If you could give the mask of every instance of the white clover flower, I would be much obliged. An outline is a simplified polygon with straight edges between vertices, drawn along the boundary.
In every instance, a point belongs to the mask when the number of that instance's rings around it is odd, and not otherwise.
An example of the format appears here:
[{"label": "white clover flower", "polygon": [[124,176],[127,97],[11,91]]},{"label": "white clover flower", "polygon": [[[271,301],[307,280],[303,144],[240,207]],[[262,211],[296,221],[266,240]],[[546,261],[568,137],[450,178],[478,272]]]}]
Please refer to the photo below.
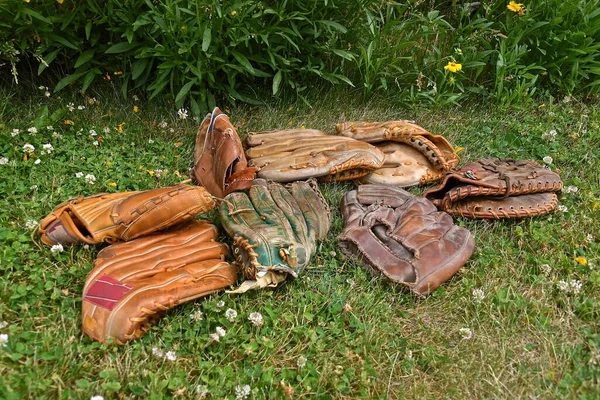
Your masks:
[{"label": "white clover flower", "polygon": [[20,129],[14,128],[16,129],[13,129],[11,133],[11,137],[15,137],[20,134]]},{"label": "white clover flower", "polygon": [[220,326],[216,328],[216,334],[221,337],[224,337],[226,334],[226,330]]},{"label": "white clover flower", "polygon": [[544,156],[543,159],[542,159],[545,164],[552,164],[553,160],[554,159],[550,156]]},{"label": "white clover flower", "polygon": [[586,242],[591,243],[594,241],[593,235],[588,233],[585,238]]},{"label": "white clover flower", "polygon": [[52,133],[52,137],[55,138],[60,139],[64,136],[58,132],[54,131]]},{"label": "white clover flower", "polygon": [[590,353],[590,358],[589,363],[595,365],[599,365],[600,363],[600,350],[593,348]]},{"label": "white clover flower", "polygon": [[35,165],[37,165],[41,163],[41,160],[40,159],[36,159],[34,162]]},{"label": "white clover flower", "polygon": [[96,136],[97,134],[97,133],[94,129],[90,129],[92,130],[89,130],[89,134],[92,136]]},{"label": "white clover flower", "polygon": [[298,368],[304,368],[306,365],[307,359],[305,356],[301,355],[302,356],[298,357],[296,364]]},{"label": "white clover flower", "polygon": [[38,189],[38,185],[32,185],[31,187],[30,185],[30,190],[36,190]]},{"label": "white clover flower", "polygon": [[236,319],[237,315],[237,311],[233,309],[229,308],[228,308],[225,313],[225,317],[231,322],[232,322]]},{"label": "white clover flower", "polygon": [[571,293],[575,294],[579,294],[581,292],[582,286],[582,282],[579,280],[571,280],[569,283]]},{"label": "white clover flower", "polygon": [[155,175],[158,179],[159,178],[165,173],[169,171],[168,170],[157,169],[155,170],[154,171]]},{"label": "white clover flower", "polygon": [[205,397],[209,392],[208,387],[205,385],[195,385],[194,384],[193,389],[197,395],[201,398]]},{"label": "white clover flower", "polygon": [[177,111],[177,114],[180,119],[187,119],[188,115],[188,111],[187,110],[182,108]]},{"label": "white clover flower", "polygon": [[56,254],[60,253],[64,251],[64,246],[63,248],[62,244],[58,243],[58,244],[52,246],[50,250],[52,252],[50,253]]},{"label": "white clover flower", "polygon": [[164,356],[164,358],[170,361],[176,361],[177,357],[175,351],[170,350],[172,351],[167,351]]},{"label": "white clover flower", "polygon": [[548,141],[554,141],[557,135],[557,131],[554,129],[550,130],[550,131],[543,134],[542,135],[542,139]]},{"label": "white clover flower", "polygon": [[568,207],[564,205],[558,205],[558,210],[564,213],[568,212]]},{"label": "white clover flower", "polygon": [[579,190],[580,189],[576,186],[570,185],[564,189],[565,193],[577,193]]},{"label": "white clover flower", "polygon": [[37,133],[37,128],[35,127],[31,127],[26,130],[31,134],[34,135]]},{"label": "white clover flower", "polygon": [[132,99],[137,102],[138,100],[139,102],[139,97],[136,95],[134,95],[133,94]]},{"label": "white clover flower", "polygon": [[154,140],[153,139],[149,139],[148,142],[149,144],[153,144],[154,142]]},{"label": "white clover flower", "polygon": [[50,97],[51,95],[51,94],[47,89],[44,94],[46,98],[47,97]]},{"label": "white clover flower", "polygon": [[199,321],[203,320],[203,314],[201,310],[196,310],[196,311],[191,314],[190,313],[190,318],[194,321]]},{"label": "white clover flower", "polygon": [[263,319],[262,314],[258,312],[252,312],[249,316],[249,318],[248,318],[251,323],[256,326],[262,326],[264,322]]},{"label": "white clover flower", "polygon": [[1,321],[0,324],[0,329],[2,329],[6,327],[7,325],[8,327],[8,322],[4,321]]},{"label": "white clover flower", "polygon": [[485,294],[483,290],[479,288],[475,288],[477,289],[473,289],[472,293],[474,302],[477,303],[481,303],[485,297]]},{"label": "white clover flower", "polygon": [[106,125],[103,129],[103,132],[106,134],[110,133],[110,128],[107,126]]},{"label": "white clover flower", "polygon": [[471,329],[469,328],[461,328],[460,327],[459,332],[463,340],[469,340],[473,337],[473,333]]},{"label": "white clover flower", "polygon": [[212,342],[220,342],[220,336],[218,334],[214,333],[213,334],[209,334],[209,338],[210,338]]},{"label": "white clover flower", "polygon": [[86,106],[81,105],[77,106],[77,109],[79,110],[83,110],[86,108],[84,107]]},{"label": "white clover flower", "polygon": [[552,267],[548,264],[543,264],[539,266],[541,270],[547,277],[552,271]]},{"label": "white clover flower", "polygon": [[235,387],[235,390],[236,400],[243,400],[247,399],[251,392],[251,389],[249,385],[239,385]]},{"label": "white clover flower", "polygon": [[83,177],[84,173],[83,175],[83,172],[78,172],[75,174],[76,178],[80,178]]},{"label": "white clover flower", "polygon": [[0,160],[0,165],[4,165],[8,164],[9,160],[9,159],[5,157],[1,157]]},{"label": "white clover flower", "polygon": [[44,144],[43,143],[42,150],[41,154],[50,154],[52,153],[54,149],[52,144],[48,143]]},{"label": "white clover flower", "polygon": [[87,174],[84,179],[85,179],[86,182],[91,185],[94,185],[96,181],[96,177],[95,176],[91,174]]},{"label": "white clover flower", "polygon": [[99,146],[99,142],[98,141],[94,141],[91,143],[95,146]]},{"label": "white clover flower", "polygon": [[26,143],[23,147],[23,152],[29,154],[33,153],[35,151],[35,147],[32,145],[28,143]]},{"label": "white clover flower", "polygon": [[152,350],[152,354],[157,357],[163,358],[164,356],[164,352],[161,350],[155,347],[153,347]]},{"label": "white clover flower", "polygon": [[164,121],[163,121],[159,123],[159,127],[163,129],[166,129],[168,127],[168,123]]},{"label": "white clover flower", "polygon": [[73,112],[75,108],[74,103],[70,102],[71,103],[68,103],[67,107],[70,112]]},{"label": "white clover flower", "polygon": [[0,346],[5,347],[6,347],[6,343],[7,343],[9,338],[8,334],[0,334]]},{"label": "white clover flower", "polygon": [[104,397],[100,395],[96,395],[94,396],[93,396],[89,399],[92,400],[104,400]]},{"label": "white clover flower", "polygon": [[569,283],[563,280],[561,280],[557,283],[557,287],[560,291],[567,292],[569,291],[569,287],[570,287]]},{"label": "white clover flower", "polygon": [[28,219],[25,224],[25,228],[29,230],[36,228],[38,226],[38,222],[37,221],[32,219]]},{"label": "white clover flower", "polygon": [[346,280],[346,283],[350,285],[350,287],[354,287],[356,284],[354,280],[349,278],[349,279]]},{"label": "white clover flower", "polygon": [[223,308],[225,306],[225,302],[221,300],[222,301],[217,302],[217,307],[219,308]]}]

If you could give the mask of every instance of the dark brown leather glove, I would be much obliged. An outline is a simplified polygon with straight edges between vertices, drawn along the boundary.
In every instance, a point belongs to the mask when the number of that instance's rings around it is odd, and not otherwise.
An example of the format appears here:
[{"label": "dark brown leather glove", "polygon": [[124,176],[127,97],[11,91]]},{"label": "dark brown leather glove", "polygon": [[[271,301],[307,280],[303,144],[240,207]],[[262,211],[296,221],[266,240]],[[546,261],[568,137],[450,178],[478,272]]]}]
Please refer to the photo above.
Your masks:
[{"label": "dark brown leather glove", "polygon": [[440,185],[426,191],[423,195],[432,202],[440,209],[451,214],[465,217],[487,219],[518,218],[529,217],[546,214],[557,207],[558,199],[555,192],[562,188],[562,182],[559,175],[531,160],[497,159],[482,159],[463,167],[457,171],[446,175]]},{"label": "dark brown leather glove", "polygon": [[434,205],[424,198],[415,196],[401,189],[380,185],[362,185],[345,195],[341,204],[344,223],[344,228],[339,237],[341,250],[347,255],[358,255],[365,266],[376,272],[381,273],[393,281],[407,286],[420,296],[428,295],[457,272],[471,256],[475,247],[474,238],[467,229],[454,225],[451,216],[443,212],[438,212]]},{"label": "dark brown leather glove", "polygon": [[219,108],[215,108],[212,113],[207,115],[201,124],[195,139],[194,166],[191,172],[191,177],[194,182],[203,186],[214,196],[221,198],[232,192],[244,190],[250,187],[258,169],[254,167],[249,167],[240,139],[228,116],[222,112]]}]

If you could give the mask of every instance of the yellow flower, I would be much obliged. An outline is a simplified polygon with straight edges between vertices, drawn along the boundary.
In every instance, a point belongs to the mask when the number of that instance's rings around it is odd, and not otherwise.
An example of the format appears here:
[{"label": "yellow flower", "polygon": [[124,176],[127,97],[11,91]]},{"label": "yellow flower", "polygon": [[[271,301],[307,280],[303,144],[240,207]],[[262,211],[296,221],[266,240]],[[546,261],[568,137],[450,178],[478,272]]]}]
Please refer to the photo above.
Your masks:
[{"label": "yellow flower", "polygon": [[518,13],[519,15],[523,15],[525,10],[522,3],[517,3],[514,1],[509,1],[511,2],[507,5],[507,9],[514,12]]},{"label": "yellow flower", "polygon": [[72,120],[66,119],[68,120],[64,120],[63,123],[65,125],[74,125],[74,122]]},{"label": "yellow flower", "polygon": [[444,69],[453,73],[455,73],[461,71],[462,67],[462,64],[453,62],[448,62],[448,63],[444,68]]},{"label": "yellow flower", "polygon": [[237,11],[235,10],[234,10],[229,14],[232,16],[236,16],[237,15]]},{"label": "yellow flower", "polygon": [[24,0],[24,2],[28,3],[31,1],[29,0]]},{"label": "yellow flower", "polygon": [[123,133],[123,126],[127,123],[123,122],[117,126],[117,130],[119,133]]},{"label": "yellow flower", "polygon": [[175,172],[174,170],[174,175],[178,177],[180,177],[180,173],[177,169]]},{"label": "yellow flower", "polygon": [[155,172],[152,170],[146,170],[146,171],[150,176],[154,176]]},{"label": "yellow flower", "polygon": [[108,72],[104,77],[105,80],[109,80],[110,82],[111,78],[109,74]]},{"label": "yellow flower", "polygon": [[113,188],[117,186],[118,185],[114,182],[110,182],[107,184],[109,187],[113,187]]},{"label": "yellow flower", "polygon": [[577,263],[584,266],[588,265],[588,261],[585,257],[579,256],[574,259]]},{"label": "yellow flower", "polygon": [[113,75],[118,76],[118,75],[122,75],[124,73],[121,71],[115,71],[113,74]]},{"label": "yellow flower", "polygon": [[134,105],[133,108],[133,112],[136,113],[139,111],[139,107],[136,105]]},{"label": "yellow flower", "polygon": [[64,0],[57,0],[58,5],[59,4],[63,4]]}]

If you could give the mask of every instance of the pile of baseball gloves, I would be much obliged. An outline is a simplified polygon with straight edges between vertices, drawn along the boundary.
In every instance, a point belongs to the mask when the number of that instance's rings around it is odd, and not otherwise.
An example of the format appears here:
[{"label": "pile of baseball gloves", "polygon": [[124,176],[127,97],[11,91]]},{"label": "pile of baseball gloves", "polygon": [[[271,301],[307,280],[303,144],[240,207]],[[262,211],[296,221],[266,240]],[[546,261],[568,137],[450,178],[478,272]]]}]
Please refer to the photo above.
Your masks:
[{"label": "pile of baseball gloves", "polygon": [[[483,159],[458,169],[459,158],[449,141],[409,121],[338,123],[335,135],[312,129],[297,129],[248,134],[246,151],[228,116],[216,108],[202,122],[196,137],[191,185],[184,184],[144,191],[92,195],[71,199],[57,206],[41,223],[37,231],[43,244],[110,244],[99,252],[83,288],[82,331],[94,340],[121,344],[140,337],[168,310],[180,304],[235,286],[240,272],[244,279],[231,293],[276,286],[289,278],[297,278],[318,252],[318,243],[326,238],[331,224],[328,204],[316,183],[353,180],[359,187],[343,195],[341,206],[344,226],[338,240],[342,252],[365,266],[371,273],[407,287],[419,296],[426,296],[448,280],[469,260],[476,246],[470,231],[453,223],[452,215],[485,219],[518,218],[541,215],[555,209],[562,182],[557,174],[531,160]],[[218,242],[218,227],[197,217],[217,208],[220,221],[232,244]],[[400,188],[437,182],[441,183],[418,197]]]}]

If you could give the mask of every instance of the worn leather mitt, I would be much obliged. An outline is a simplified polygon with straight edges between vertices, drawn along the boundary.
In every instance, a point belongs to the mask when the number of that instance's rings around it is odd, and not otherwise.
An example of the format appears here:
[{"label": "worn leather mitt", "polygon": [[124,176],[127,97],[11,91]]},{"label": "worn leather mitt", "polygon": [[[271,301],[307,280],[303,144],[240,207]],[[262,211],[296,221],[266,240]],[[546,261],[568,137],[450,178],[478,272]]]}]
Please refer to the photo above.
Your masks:
[{"label": "worn leather mitt", "polygon": [[216,205],[215,201],[203,187],[187,185],[178,185],[144,191],[134,191],[119,193],[103,193],[87,197],[80,197],[68,200],[60,204],[47,216],[41,221],[37,231],[43,243],[49,245],[61,244],[67,245],[77,242],[96,244],[103,242],[113,243],[120,240],[126,241],[161,230],[188,220],[201,213],[209,212]]},{"label": "worn leather mitt", "polygon": [[558,203],[556,192],[562,188],[562,182],[559,175],[531,160],[497,159],[481,159],[445,176],[443,182],[438,186],[426,191],[423,195],[433,202],[438,208],[451,214],[465,217],[486,219],[519,218],[536,216],[545,214],[556,208]]},{"label": "worn leather mitt", "polygon": [[376,122],[348,122],[337,124],[336,129],[338,134],[371,143],[377,147],[386,155],[383,166],[360,178],[357,183],[366,183],[381,184],[399,187],[406,187],[421,184],[426,184],[438,181],[448,172],[457,167],[459,159],[452,145],[442,136],[432,134],[421,127],[409,121],[398,120],[400,121]]},{"label": "worn leather mitt", "polygon": [[375,147],[365,142],[345,137],[330,135],[322,131],[310,129],[292,129],[259,133],[250,133],[246,141],[250,147],[246,152],[251,164],[260,168],[259,177],[278,182],[288,182],[316,178],[324,182],[349,180],[363,176],[383,165],[384,156],[382,152]]},{"label": "worn leather mitt", "polygon": [[367,184],[347,193],[342,199],[341,208],[345,227],[339,237],[341,250],[348,256],[357,255],[368,269],[378,274],[382,274],[393,281],[407,286],[418,295],[423,296],[428,295],[455,274],[471,256],[475,247],[474,238],[468,230],[453,224],[452,217],[446,213],[438,211],[432,203],[424,198],[415,196],[401,189],[387,186]]},{"label": "worn leather mitt", "polygon": [[168,310],[180,304],[202,297],[230,286],[236,281],[236,269],[224,260],[229,251],[227,245],[215,241],[218,235],[216,227],[205,221],[191,221],[168,231],[109,246],[99,252],[93,268],[87,277],[83,291],[82,314],[82,331],[92,339],[102,342],[110,341],[120,344],[141,337]]},{"label": "worn leather mitt", "polygon": [[248,167],[247,160],[239,137],[228,116],[222,112],[219,108],[215,108],[212,113],[206,115],[200,126],[195,139],[194,166],[191,172],[192,181],[203,186],[213,195],[220,198],[234,191],[244,190],[250,187],[257,171],[257,167]]},{"label": "worn leather mitt", "polygon": [[315,181],[297,181],[286,186],[261,179],[256,179],[248,194],[241,192],[230,193],[219,206],[220,217],[224,228],[233,239],[234,264],[241,269],[246,280],[234,293],[241,293],[254,288],[274,287],[289,276],[296,278],[309,263],[317,248],[317,241],[325,239],[330,226],[330,221],[328,205],[322,196]]}]

